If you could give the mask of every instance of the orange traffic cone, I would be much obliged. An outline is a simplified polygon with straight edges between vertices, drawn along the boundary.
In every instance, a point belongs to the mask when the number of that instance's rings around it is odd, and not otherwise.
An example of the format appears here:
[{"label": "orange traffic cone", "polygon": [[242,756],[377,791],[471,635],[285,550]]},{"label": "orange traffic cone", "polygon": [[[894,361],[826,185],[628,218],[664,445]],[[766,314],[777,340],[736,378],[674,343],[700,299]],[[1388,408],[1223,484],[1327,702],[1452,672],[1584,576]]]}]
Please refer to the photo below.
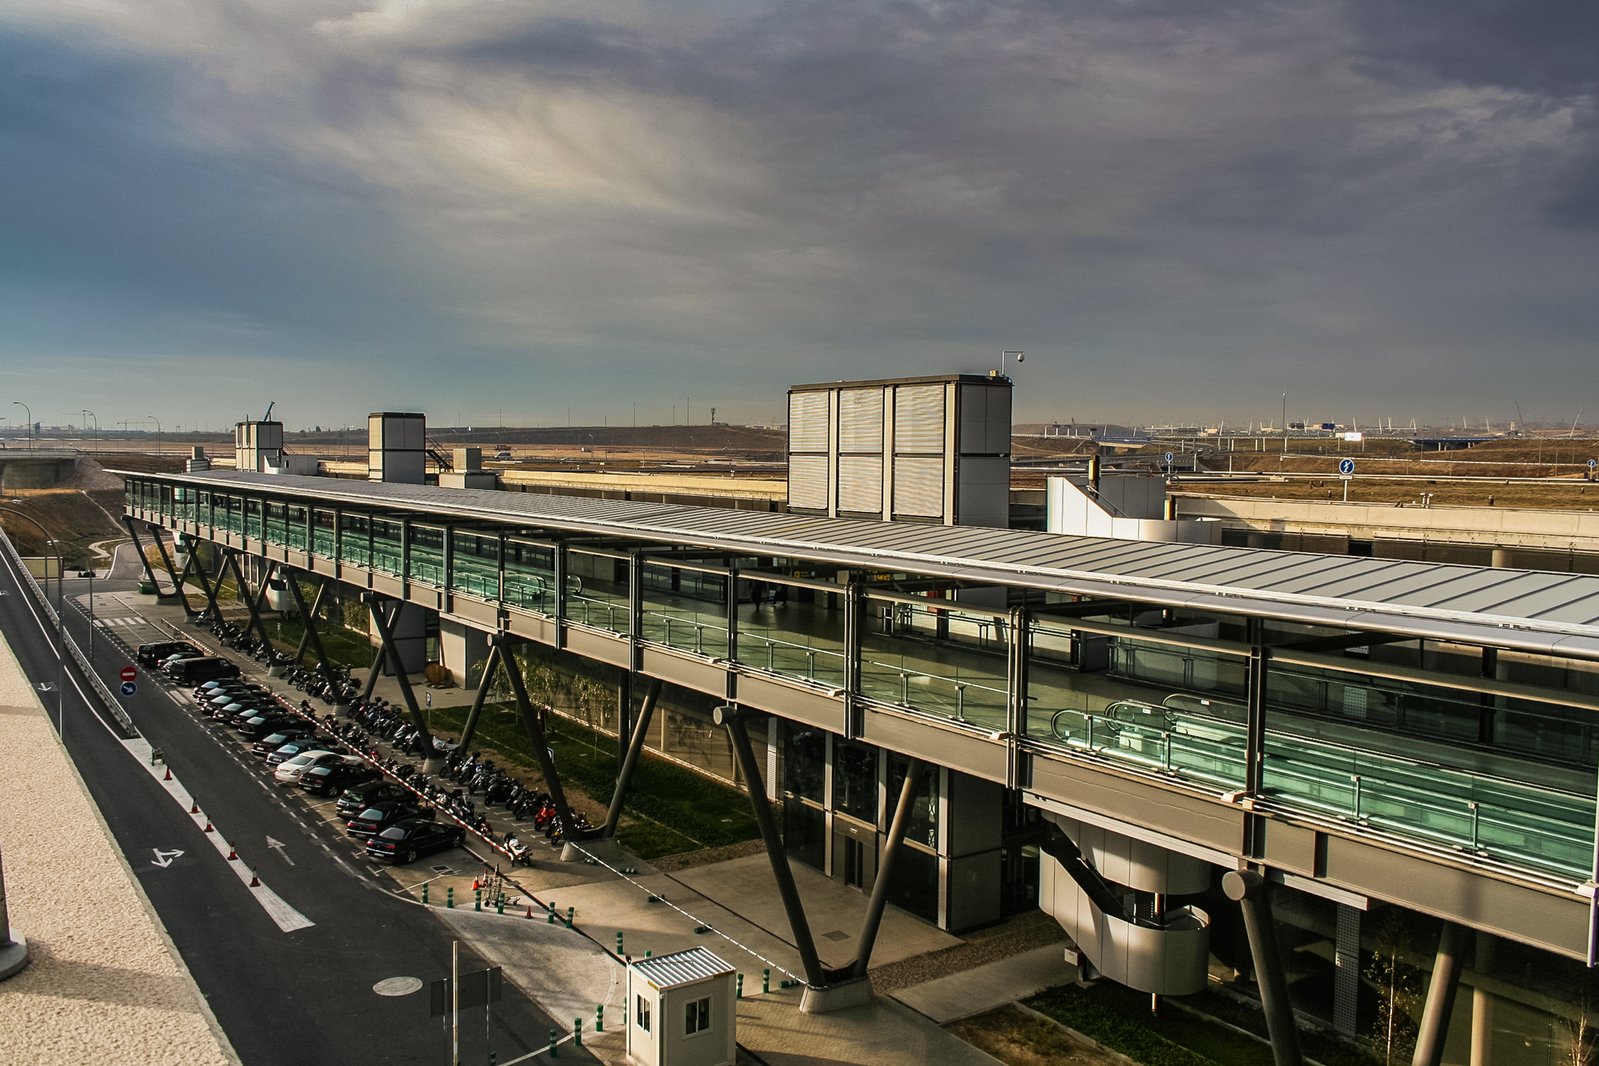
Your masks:
[{"label": "orange traffic cone", "polygon": [[209,833],[214,832],[214,829],[210,821],[208,820],[205,825],[204,832]]},{"label": "orange traffic cone", "polygon": [[165,769],[165,774],[163,780],[169,782],[173,780],[170,768]]},{"label": "orange traffic cone", "polygon": [[249,887],[260,887],[260,882],[258,877],[252,870],[252,874]]},{"label": "orange traffic cone", "polygon": [[533,908],[530,903],[527,907],[526,918],[531,920],[533,917]]},{"label": "orange traffic cone", "polygon": [[227,858],[231,861],[236,861],[238,857],[236,853],[236,849],[230,845]]},{"label": "orange traffic cone", "polygon": [[191,809],[189,813],[192,815],[196,815],[200,813],[197,803],[191,802]]}]

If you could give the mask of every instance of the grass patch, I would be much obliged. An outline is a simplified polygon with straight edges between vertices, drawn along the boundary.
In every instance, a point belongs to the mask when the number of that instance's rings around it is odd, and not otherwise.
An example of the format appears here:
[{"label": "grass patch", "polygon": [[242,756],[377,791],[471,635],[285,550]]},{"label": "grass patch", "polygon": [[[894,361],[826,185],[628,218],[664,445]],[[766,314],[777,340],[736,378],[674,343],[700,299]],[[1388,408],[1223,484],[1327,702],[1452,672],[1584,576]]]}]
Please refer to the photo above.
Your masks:
[{"label": "grass patch", "polygon": [[[1171,1001],[1158,1017],[1149,1013],[1149,995],[1106,981],[1088,988],[1061,986],[1038,994],[1025,1002],[1028,1006],[1147,1066],[1272,1066],[1274,1058],[1266,1038],[1265,1018],[1259,1010],[1226,995],[1209,991]],[[1306,1056],[1328,1066],[1370,1066],[1375,1060],[1367,1052],[1331,1035],[1300,1030],[1300,1046]],[[1258,1036],[1259,1040],[1181,1009],[1185,1006]]]},{"label": "grass patch", "polygon": [[[626,807],[627,814],[617,832],[621,844],[644,859],[743,842],[760,834],[746,794],[646,752],[635,769]],[[581,791],[598,804],[609,804],[619,763],[617,739],[555,715],[548,718],[548,737],[564,787]],[[487,703],[477,726],[475,744],[532,771],[538,764],[525,728],[513,706]],[[436,728],[460,733],[467,708],[441,708],[433,710]]]}]

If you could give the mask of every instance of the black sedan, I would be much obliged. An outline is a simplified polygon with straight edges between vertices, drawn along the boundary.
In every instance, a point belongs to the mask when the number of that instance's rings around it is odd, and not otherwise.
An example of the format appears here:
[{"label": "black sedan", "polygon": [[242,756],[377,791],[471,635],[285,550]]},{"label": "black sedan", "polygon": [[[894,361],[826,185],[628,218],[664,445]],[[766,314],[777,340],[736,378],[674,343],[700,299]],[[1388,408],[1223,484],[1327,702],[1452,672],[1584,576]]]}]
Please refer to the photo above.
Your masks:
[{"label": "black sedan", "polygon": [[465,831],[459,825],[418,818],[406,818],[386,828],[368,840],[365,850],[370,858],[398,863],[412,863],[422,854],[436,849],[458,847],[464,842]]},{"label": "black sedan", "polygon": [[347,831],[351,836],[364,837],[374,836],[395,823],[405,819],[422,817],[431,820],[433,816],[432,808],[423,808],[414,798],[378,801],[369,806],[347,823]]},{"label": "black sedan", "polygon": [[379,776],[378,771],[370,766],[339,762],[312,767],[303,773],[299,780],[299,787],[312,793],[330,797],[347,787],[368,781]]},{"label": "black sedan", "polygon": [[252,751],[257,757],[264,758],[283,745],[298,740],[316,738],[313,730],[306,726],[295,725],[281,729],[252,744]]},{"label": "black sedan", "polygon": [[415,799],[415,793],[401,785],[381,778],[350,786],[340,795],[335,808],[337,815],[347,821],[377,803],[388,800]]},{"label": "black sedan", "polygon": [[163,641],[151,643],[140,644],[136,651],[136,661],[147,668],[153,668],[162,660],[177,653],[188,652],[199,653],[199,648],[187,641]]}]

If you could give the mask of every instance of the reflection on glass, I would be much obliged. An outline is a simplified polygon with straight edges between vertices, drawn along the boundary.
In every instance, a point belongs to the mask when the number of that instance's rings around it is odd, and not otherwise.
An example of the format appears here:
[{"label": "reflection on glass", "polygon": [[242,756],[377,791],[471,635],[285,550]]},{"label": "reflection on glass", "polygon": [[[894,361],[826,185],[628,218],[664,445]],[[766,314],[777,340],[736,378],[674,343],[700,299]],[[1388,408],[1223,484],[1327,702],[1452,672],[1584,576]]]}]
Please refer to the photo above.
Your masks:
[{"label": "reflection on glass", "polygon": [[869,597],[861,653],[859,690],[862,695],[925,713],[995,729],[1002,729],[1006,723],[1008,623],[994,614],[949,606],[926,605]]}]

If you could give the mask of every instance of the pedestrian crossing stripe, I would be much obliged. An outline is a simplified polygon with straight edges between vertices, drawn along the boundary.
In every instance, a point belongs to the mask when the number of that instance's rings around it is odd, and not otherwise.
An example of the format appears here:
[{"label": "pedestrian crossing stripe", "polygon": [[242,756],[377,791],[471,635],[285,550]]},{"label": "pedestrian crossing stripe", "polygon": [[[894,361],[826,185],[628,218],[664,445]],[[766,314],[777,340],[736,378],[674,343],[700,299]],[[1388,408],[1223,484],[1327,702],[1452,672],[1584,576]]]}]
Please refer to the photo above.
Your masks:
[{"label": "pedestrian crossing stripe", "polygon": [[94,621],[97,626],[108,628],[112,626],[131,627],[141,627],[150,625],[144,619],[130,616],[121,616],[109,618],[99,617]]}]

